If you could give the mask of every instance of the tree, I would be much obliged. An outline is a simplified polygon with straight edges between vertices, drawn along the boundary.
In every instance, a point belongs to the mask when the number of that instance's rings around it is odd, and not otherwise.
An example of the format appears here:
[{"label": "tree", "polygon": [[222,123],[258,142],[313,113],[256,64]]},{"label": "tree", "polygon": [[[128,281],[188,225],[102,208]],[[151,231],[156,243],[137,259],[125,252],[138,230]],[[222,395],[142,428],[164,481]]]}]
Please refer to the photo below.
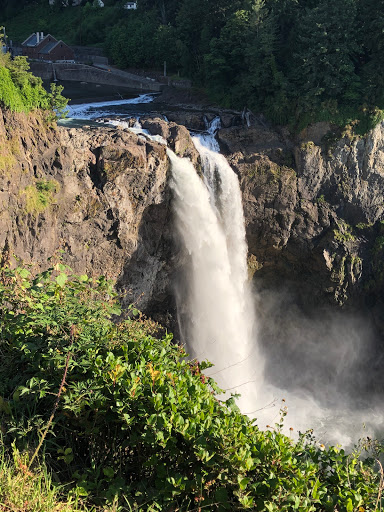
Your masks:
[{"label": "tree", "polygon": [[367,0],[359,2],[358,19],[360,29],[359,34],[359,42],[363,48],[363,52],[361,60],[361,73],[364,84],[364,99],[367,104],[371,106],[375,105],[382,108],[384,105],[384,62],[383,58],[384,46],[384,0]]},{"label": "tree", "polygon": [[234,105],[240,108],[247,106],[258,111],[263,111],[272,119],[278,122],[286,121],[288,113],[288,102],[285,89],[287,82],[276,57],[277,49],[278,18],[273,12],[267,9],[265,0],[255,0],[248,3],[248,9],[238,11],[231,16],[221,31],[220,37],[212,40],[210,53],[205,56],[207,86],[215,99],[224,102],[229,106]]},{"label": "tree", "polygon": [[234,13],[223,28],[218,38],[212,38],[210,46],[210,52],[204,56],[206,83],[211,95],[219,102],[230,106],[238,102],[237,96],[239,87],[242,83],[246,66],[246,58],[245,51],[248,44],[249,18],[249,11],[242,10]]},{"label": "tree", "polygon": [[50,97],[50,104],[51,108],[55,113],[58,118],[66,117],[68,113],[67,107],[68,99],[61,94],[64,88],[62,85],[58,85],[54,83],[50,83],[50,88],[51,92]]},{"label": "tree", "polygon": [[331,98],[336,101],[335,106],[343,103],[358,102],[359,96],[360,80],[355,71],[355,67],[360,51],[356,39],[357,30],[356,15],[356,0],[322,0],[316,7],[305,9],[302,14],[296,21],[296,38],[294,52],[294,65],[290,70],[291,81],[296,84],[299,108],[302,110],[315,109]]}]

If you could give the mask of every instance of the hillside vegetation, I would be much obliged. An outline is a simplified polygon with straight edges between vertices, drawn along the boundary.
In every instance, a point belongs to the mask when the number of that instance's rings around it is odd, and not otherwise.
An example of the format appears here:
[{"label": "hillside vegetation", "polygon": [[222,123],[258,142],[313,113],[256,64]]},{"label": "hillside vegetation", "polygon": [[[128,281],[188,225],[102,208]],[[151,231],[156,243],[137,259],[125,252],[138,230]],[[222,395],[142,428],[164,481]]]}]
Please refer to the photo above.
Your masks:
[{"label": "hillside vegetation", "polygon": [[50,32],[72,44],[104,45],[112,61],[121,67],[141,67],[161,69],[165,60],[170,71],[192,78],[195,84],[206,89],[213,100],[225,106],[247,107],[257,112],[263,112],[274,122],[300,127],[317,120],[330,120],[340,124],[353,123],[358,132],[364,132],[384,117],[381,110],[384,106],[383,24],[384,0],[209,0],[138,0],[138,9],[130,11],[122,9],[123,1],[105,0],[105,8],[96,7],[96,2],[83,2],[83,6],[62,8],[59,0],[49,9],[46,0],[37,1],[25,0],[16,3],[9,0],[1,0],[3,19],[11,38],[22,39],[35,30]]},{"label": "hillside vegetation", "polygon": [[[34,278],[26,268],[10,269],[5,256],[5,265],[0,272],[1,365],[0,370],[0,418],[4,456],[9,457],[19,450],[25,459],[16,458],[16,476],[39,473],[37,461],[43,461],[55,480],[66,486],[60,490],[63,500],[83,500],[87,505],[113,506],[115,510],[158,511],[230,511],[250,509],[256,511],[334,511],[345,512],[378,510],[382,484],[373,458],[359,459],[359,450],[348,455],[341,448],[320,446],[308,432],[295,441],[281,434],[284,410],[278,424],[266,431],[260,430],[253,421],[239,412],[233,396],[223,403],[218,397],[219,391],[213,379],[203,375],[208,363],[187,360],[183,347],[173,344],[170,333],[159,340],[156,336],[159,327],[131,309],[132,318],[115,322],[122,312],[115,300],[112,285],[102,277],[75,276],[59,262]],[[368,440],[365,447],[376,457],[379,447]],[[44,478],[45,492],[50,492],[50,483]]]},{"label": "hillside vegetation", "polygon": [[29,112],[37,109],[50,111],[55,116],[63,116],[68,100],[61,95],[63,87],[55,84],[51,84],[51,92],[49,93],[44,89],[42,80],[29,72],[29,65],[25,57],[18,57],[11,59],[9,54],[2,53],[2,45],[0,40],[0,106],[7,108],[12,111],[17,112]]}]

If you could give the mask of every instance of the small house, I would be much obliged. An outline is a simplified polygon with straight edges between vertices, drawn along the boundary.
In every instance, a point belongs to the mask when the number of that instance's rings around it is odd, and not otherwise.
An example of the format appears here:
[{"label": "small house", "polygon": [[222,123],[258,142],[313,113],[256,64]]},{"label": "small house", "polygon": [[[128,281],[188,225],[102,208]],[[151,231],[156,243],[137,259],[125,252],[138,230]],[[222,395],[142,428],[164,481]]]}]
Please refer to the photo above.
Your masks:
[{"label": "small house", "polygon": [[38,53],[38,59],[42,60],[57,61],[63,60],[67,60],[74,61],[74,51],[65,43],[61,40],[55,41],[50,42],[46,45],[41,48]]},{"label": "small house", "polygon": [[47,60],[53,61],[60,60],[74,60],[74,52],[69,46],[62,41],[59,41],[50,34],[44,36],[43,32],[37,32],[32,34],[22,43],[22,54],[32,59]]},{"label": "small house", "polygon": [[136,11],[137,7],[137,2],[129,1],[124,4],[124,9],[130,10],[131,9],[135,9]]},{"label": "small house", "polygon": [[24,41],[23,41],[21,45],[22,49],[22,54],[32,59],[37,59],[39,50],[45,45],[53,41],[58,41],[54,37],[49,34],[45,36],[43,32],[37,32],[32,34]]}]

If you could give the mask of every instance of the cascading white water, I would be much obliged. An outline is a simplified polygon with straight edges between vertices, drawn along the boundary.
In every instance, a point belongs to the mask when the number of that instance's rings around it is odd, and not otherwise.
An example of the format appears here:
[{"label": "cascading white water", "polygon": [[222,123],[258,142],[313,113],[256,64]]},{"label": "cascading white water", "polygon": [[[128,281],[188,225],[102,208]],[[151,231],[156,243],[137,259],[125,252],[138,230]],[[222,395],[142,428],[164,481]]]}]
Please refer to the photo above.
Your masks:
[{"label": "cascading white water", "polygon": [[[247,276],[247,249],[240,187],[237,177],[219,150],[215,135],[221,121],[217,118],[212,121],[206,133],[193,137],[193,141],[201,156],[203,168],[204,182],[188,159],[178,157],[168,147],[167,152],[172,165],[172,187],[175,194],[174,205],[177,229],[189,256],[185,271],[184,293],[178,293],[178,305],[180,325],[191,355],[199,360],[207,359],[215,365],[207,374],[213,375],[224,390],[242,393],[239,404],[245,413],[255,406],[257,387],[261,381],[262,365],[255,341],[255,319]],[[123,121],[109,121],[110,124],[127,128],[138,135],[143,135],[162,144],[167,142],[160,136],[153,136],[143,129],[138,120],[133,127]]]},{"label": "cascading white water", "polygon": [[[243,412],[257,417],[258,425],[274,424],[280,416],[279,407],[280,400],[285,397],[290,410],[288,420],[285,424],[285,433],[289,433],[289,427],[293,426],[296,431],[315,427],[318,434],[326,436],[326,440],[350,444],[354,433],[358,432],[365,418],[354,411],[354,425],[347,408],[341,415],[339,408],[333,409],[322,408],[304,388],[300,394],[276,388],[272,379],[263,376],[263,358],[259,351],[254,311],[247,280],[247,251],[241,193],[238,179],[219,149],[214,133],[219,127],[218,120],[214,120],[206,133],[192,138],[201,156],[204,182],[200,179],[189,160],[179,158],[169,151],[172,167],[173,180],[171,185],[175,196],[174,204],[177,228],[189,256],[186,272],[187,286],[183,287],[178,297],[182,331],[191,354],[199,360],[207,359],[215,364],[210,373],[223,389],[242,394],[238,404]],[[338,423],[335,417],[335,409],[339,417]]]},{"label": "cascading white water", "polygon": [[211,372],[222,388],[243,394],[239,404],[244,412],[255,404],[255,395],[262,372],[262,365],[257,353],[257,346],[254,342],[255,321],[247,277],[247,249],[240,187],[237,177],[223,156],[218,153],[218,145],[212,132],[194,137],[193,141],[201,156],[203,168],[204,182],[200,179],[193,166],[188,160],[180,158],[168,151],[172,166],[172,181],[171,186],[174,191],[174,204],[177,228],[189,256],[186,272],[188,283],[178,297],[181,325],[190,353],[199,360],[207,359],[216,364]]},{"label": "cascading white water", "polygon": [[100,102],[96,102],[74,105],[70,105],[69,108],[68,119],[84,119],[90,120],[101,117],[114,114],[116,107],[127,105],[138,105],[150,103],[154,100],[154,94],[142,94],[139,96],[134,98],[119,100],[115,100]]}]

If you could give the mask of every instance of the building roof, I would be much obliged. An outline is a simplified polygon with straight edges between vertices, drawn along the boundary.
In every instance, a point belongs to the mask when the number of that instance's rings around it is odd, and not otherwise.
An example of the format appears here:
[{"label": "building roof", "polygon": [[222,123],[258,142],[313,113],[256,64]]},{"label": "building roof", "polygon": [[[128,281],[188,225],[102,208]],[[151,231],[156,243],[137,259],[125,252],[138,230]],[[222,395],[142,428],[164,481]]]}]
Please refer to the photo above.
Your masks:
[{"label": "building roof", "polygon": [[50,54],[54,48],[56,48],[59,44],[73,51],[68,45],[61,40],[57,41],[54,41],[50,42],[41,49],[40,49],[38,53],[41,54]]},{"label": "building roof", "polygon": [[58,45],[60,41],[51,41],[39,50],[39,53],[46,54],[50,53],[50,52],[54,47]]},{"label": "building roof", "polygon": [[37,39],[37,34],[33,33],[20,45],[22,46],[35,47],[39,45],[45,40],[49,37],[55,41],[56,42],[57,40],[50,34],[45,35],[44,37],[39,39],[39,42]]},{"label": "building roof", "polygon": [[32,33],[22,44],[22,46],[30,46],[32,47],[37,45],[37,35],[36,33]]}]

